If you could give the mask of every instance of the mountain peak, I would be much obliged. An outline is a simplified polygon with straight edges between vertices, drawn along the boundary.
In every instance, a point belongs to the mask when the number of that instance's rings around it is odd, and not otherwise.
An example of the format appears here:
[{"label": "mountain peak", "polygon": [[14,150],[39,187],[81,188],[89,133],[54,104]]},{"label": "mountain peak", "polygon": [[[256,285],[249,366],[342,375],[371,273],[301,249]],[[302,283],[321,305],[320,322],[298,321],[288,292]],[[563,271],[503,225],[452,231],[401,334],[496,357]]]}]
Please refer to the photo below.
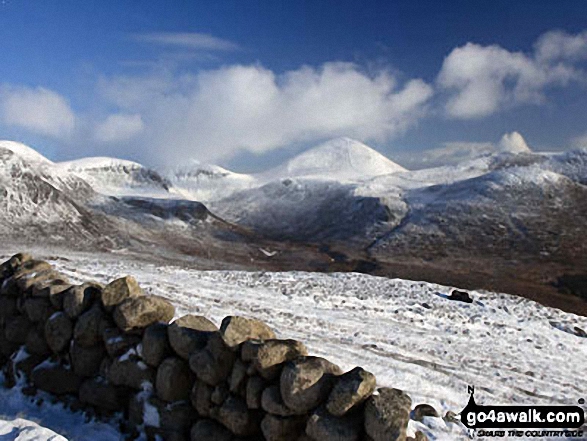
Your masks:
[{"label": "mountain peak", "polygon": [[497,146],[500,151],[508,152],[513,153],[530,153],[531,149],[530,148],[523,137],[519,132],[515,131],[513,132],[504,134],[501,139]]},{"label": "mountain peak", "polygon": [[13,141],[5,140],[0,140],[0,148],[2,148],[10,151],[22,159],[26,161],[35,163],[52,164],[52,162],[32,148],[21,143]]},{"label": "mountain peak", "polygon": [[302,153],[286,162],[280,169],[281,174],[286,174],[291,177],[312,176],[346,180],[363,179],[407,170],[395,163],[365,144],[347,137],[342,137],[327,141]]}]

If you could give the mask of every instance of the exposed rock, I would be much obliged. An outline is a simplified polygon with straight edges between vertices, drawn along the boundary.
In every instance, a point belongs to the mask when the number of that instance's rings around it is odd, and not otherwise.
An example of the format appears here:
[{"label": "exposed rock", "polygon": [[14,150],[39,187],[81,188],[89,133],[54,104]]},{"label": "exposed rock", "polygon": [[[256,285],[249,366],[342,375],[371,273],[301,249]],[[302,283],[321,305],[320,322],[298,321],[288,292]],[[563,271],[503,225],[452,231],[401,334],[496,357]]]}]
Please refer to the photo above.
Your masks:
[{"label": "exposed rock", "polygon": [[102,361],[106,354],[105,349],[101,346],[85,347],[81,346],[74,341],[73,340],[70,351],[72,367],[75,374],[81,377],[92,377],[98,374],[99,372]]},{"label": "exposed rock", "polygon": [[5,333],[0,330],[0,353],[1,357],[0,358],[7,358],[9,357],[18,349],[19,345],[18,343],[13,343],[8,341],[5,336]]},{"label": "exposed rock", "polygon": [[293,360],[299,357],[308,355],[306,347],[300,342],[293,340],[274,340],[263,341],[255,340],[250,340],[243,343],[241,351],[241,356],[244,361],[251,362],[257,372],[265,378],[270,380],[279,376],[282,363]]},{"label": "exposed rock", "polygon": [[202,419],[197,422],[192,428],[191,433],[191,441],[232,441],[233,436],[231,432],[221,425],[212,420]]},{"label": "exposed rock", "polygon": [[[98,298],[101,291],[101,285],[92,282],[88,282],[81,285],[72,287],[63,294],[63,309],[69,318],[74,319],[80,316],[84,312],[88,310],[94,301]],[[59,301],[56,298],[55,301]]]},{"label": "exposed rock", "polygon": [[17,351],[8,361],[5,367],[5,372],[6,378],[5,385],[8,387],[12,387],[23,374],[26,378],[30,378],[33,369],[45,361],[46,357],[28,353],[24,347],[20,347]]},{"label": "exposed rock", "polygon": [[101,302],[103,306],[107,311],[111,311],[118,305],[128,298],[138,297],[144,295],[143,291],[134,277],[130,276],[126,276],[115,280],[105,286],[101,293]]},{"label": "exposed rock", "polygon": [[259,431],[259,415],[253,411],[250,411],[243,400],[237,397],[229,396],[225,401],[219,410],[218,417],[218,421],[221,423],[233,433],[239,436],[246,436],[253,435]]},{"label": "exposed rock", "polygon": [[213,333],[218,331],[218,328],[209,320],[206,317],[194,315],[186,315],[176,320],[168,326],[168,335],[169,341],[174,351],[182,358],[189,360],[191,354],[196,351],[205,347],[209,336]]},{"label": "exposed rock", "polygon": [[229,389],[233,394],[240,395],[244,395],[245,391],[247,376],[247,365],[242,362],[241,360],[237,359],[234,364],[232,371],[229,378]]},{"label": "exposed rock", "polygon": [[173,354],[169,341],[167,329],[169,325],[164,323],[155,323],[146,328],[142,340],[142,357],[147,364],[154,367],[158,367],[164,359]]},{"label": "exposed rock", "polygon": [[74,338],[77,344],[86,347],[91,347],[103,343],[102,335],[105,329],[112,326],[100,305],[96,303],[87,311],[79,316],[74,328]]},{"label": "exposed rock", "polygon": [[24,344],[26,340],[29,331],[33,325],[25,316],[20,315],[11,318],[6,321],[5,332],[6,339],[11,343]]},{"label": "exposed rock", "polygon": [[447,411],[444,417],[443,418],[446,422],[451,423],[455,423],[457,424],[461,422],[460,419],[460,418],[455,412],[451,411]]},{"label": "exposed rock", "polygon": [[456,290],[452,290],[451,295],[447,298],[450,300],[458,301],[468,303],[472,303],[473,301],[468,292],[464,291]]},{"label": "exposed rock", "polygon": [[288,408],[284,403],[282,399],[279,387],[275,385],[271,385],[265,389],[262,393],[261,400],[261,405],[264,410],[274,415],[283,416],[291,416],[296,415],[296,412]]},{"label": "exposed rock", "polygon": [[275,339],[275,334],[268,325],[258,320],[254,319],[236,316],[228,316],[223,319],[220,330],[223,335],[225,340],[229,346],[236,346],[247,340],[253,339],[264,340]]},{"label": "exposed rock", "polygon": [[333,381],[336,375],[342,374],[341,369],[337,366],[325,359],[318,357],[306,356],[286,363],[281,374],[280,381],[281,396],[285,404],[297,414],[303,414],[315,408],[326,400],[333,386]]},{"label": "exposed rock", "polygon": [[33,297],[38,297],[50,299],[51,296],[56,295],[70,288],[73,286],[63,279],[57,279],[53,280],[48,280],[34,285],[31,292]]},{"label": "exposed rock", "polygon": [[421,422],[424,417],[439,417],[438,413],[434,407],[428,404],[418,404],[412,412],[412,419],[416,421],[420,421]]},{"label": "exposed rock", "polygon": [[134,347],[141,341],[141,337],[131,334],[126,334],[114,327],[107,327],[102,332],[102,338],[107,352],[110,357],[114,358],[126,353],[129,349]]},{"label": "exposed rock", "polygon": [[24,304],[24,308],[27,316],[30,321],[34,323],[45,322],[55,311],[50,302],[47,298],[36,298],[32,297],[25,300]]},{"label": "exposed rock", "polygon": [[37,327],[33,327],[28,332],[26,341],[25,346],[29,353],[45,357],[51,356],[51,350],[48,345],[44,336],[44,332]]},{"label": "exposed rock", "polygon": [[36,274],[44,271],[48,271],[52,269],[51,265],[44,261],[30,260],[29,261],[23,262],[13,273],[10,277],[6,278],[0,286],[0,295],[7,296],[11,296],[15,297],[23,293],[19,287],[19,282],[21,279],[25,281]]},{"label": "exposed rock", "polygon": [[16,299],[11,297],[0,296],[0,328],[3,328],[5,324],[8,319],[12,318],[18,314],[16,303]]},{"label": "exposed rock", "polygon": [[66,278],[58,272],[51,269],[38,272],[33,272],[25,274],[21,276],[16,280],[16,284],[18,289],[21,293],[26,293],[30,294],[34,286],[50,281],[59,281],[66,282]]},{"label": "exposed rock", "polygon": [[[147,429],[151,428],[154,429],[146,432],[148,433],[159,435],[162,439],[171,441],[188,439],[192,425],[195,422],[196,416],[192,408],[188,403],[182,402],[177,402],[169,404],[154,397],[150,397],[144,405],[146,412],[157,412],[159,418],[145,418],[144,423]],[[150,406],[151,410],[147,410]]]},{"label": "exposed rock", "polygon": [[87,404],[103,409],[111,411],[121,411],[125,409],[128,401],[128,394],[122,389],[106,382],[102,380],[90,379],[83,382],[80,387],[79,396],[81,402]]},{"label": "exposed rock", "polygon": [[328,399],[326,406],[327,410],[334,416],[342,416],[357,404],[362,402],[375,391],[376,383],[376,377],[358,366],[350,371],[338,377]]},{"label": "exposed rock", "polygon": [[347,415],[340,417],[333,416],[324,409],[320,408],[311,415],[307,422],[306,433],[313,439],[323,441],[357,441],[360,439],[361,429],[360,423],[356,418],[352,418]]},{"label": "exposed rock", "polygon": [[138,328],[144,328],[156,322],[167,322],[173,318],[175,310],[174,306],[170,302],[163,298],[158,296],[142,296],[136,297],[128,298],[118,305],[114,311],[114,319],[118,327],[125,332]]},{"label": "exposed rock", "polygon": [[69,348],[72,336],[73,336],[73,325],[71,320],[62,312],[57,312],[48,319],[45,324],[45,337],[49,347],[53,352],[58,353],[63,351]]},{"label": "exposed rock", "polygon": [[143,383],[148,383],[153,384],[155,380],[155,371],[149,367],[142,361],[137,358],[125,355],[116,359],[115,359],[110,367],[108,374],[108,380],[115,385],[126,386],[138,390],[143,389]]},{"label": "exposed rock", "polygon": [[212,403],[216,405],[220,405],[226,400],[229,395],[229,389],[224,384],[220,384],[214,388],[212,392],[211,399]]},{"label": "exposed rock", "polygon": [[388,388],[379,388],[378,394],[370,396],[366,401],[365,410],[365,432],[375,441],[393,441],[398,440],[403,441],[406,436],[406,430],[409,419],[409,415],[411,406],[411,398],[401,390]]},{"label": "exposed rock", "polygon": [[261,423],[261,428],[264,438],[268,441],[296,441],[303,432],[306,422],[306,418],[298,416],[296,417],[282,417],[269,414],[266,414]]},{"label": "exposed rock", "polygon": [[262,404],[262,393],[266,386],[265,381],[261,377],[257,376],[253,376],[248,378],[246,386],[246,399],[247,407],[251,409],[260,409]]},{"label": "exposed rock", "polygon": [[33,384],[38,388],[42,390],[56,395],[73,394],[78,394],[82,379],[70,370],[57,364],[49,365],[51,364],[43,364],[34,369],[31,376]]},{"label": "exposed rock", "polygon": [[211,399],[213,388],[206,384],[200,381],[196,381],[191,391],[190,398],[192,405],[196,410],[200,417],[210,417],[213,406]]},{"label": "exposed rock", "polygon": [[24,263],[33,259],[32,255],[28,253],[19,253],[14,255],[8,260],[0,264],[0,279],[5,279],[13,275],[16,270]]},{"label": "exposed rock", "polygon": [[189,358],[190,367],[199,379],[212,386],[219,384],[221,382],[226,381],[231,372],[237,356],[226,344],[220,333],[214,332],[209,335],[205,348],[195,351]]},{"label": "exposed rock", "polygon": [[194,376],[186,362],[178,357],[169,357],[162,362],[157,370],[156,381],[156,389],[158,397],[163,400],[169,402],[179,401],[188,399],[190,395],[190,390],[194,382]]}]

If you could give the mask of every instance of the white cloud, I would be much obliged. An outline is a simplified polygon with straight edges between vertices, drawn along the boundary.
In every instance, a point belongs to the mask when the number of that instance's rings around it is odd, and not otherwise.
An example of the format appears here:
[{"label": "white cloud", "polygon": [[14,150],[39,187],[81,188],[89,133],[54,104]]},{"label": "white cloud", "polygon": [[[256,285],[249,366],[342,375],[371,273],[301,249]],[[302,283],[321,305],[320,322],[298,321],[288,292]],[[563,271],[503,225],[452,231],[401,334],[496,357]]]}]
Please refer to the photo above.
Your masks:
[{"label": "white cloud", "polygon": [[536,44],[534,53],[511,52],[498,46],[483,46],[471,43],[454,49],[445,59],[437,79],[438,85],[450,94],[445,109],[449,116],[463,119],[478,118],[490,115],[503,108],[526,103],[542,103],[545,99],[545,88],[555,85],[566,85],[569,81],[581,78],[584,74],[574,64],[579,60],[587,57],[587,32],[573,36],[560,32],[550,32],[542,36]]},{"label": "white cloud", "polygon": [[126,141],[133,138],[139,134],[144,130],[144,124],[140,114],[113,114],[108,116],[105,120],[96,125],[94,136],[97,141],[109,143],[113,142]]},{"label": "white cloud", "polygon": [[423,168],[440,166],[445,165],[453,165],[482,156],[505,152],[518,154],[517,153],[531,152],[530,148],[523,137],[519,132],[514,131],[503,135],[499,142],[476,142],[456,141],[443,143],[442,147],[436,148],[421,152],[417,155],[409,155],[405,154],[402,163],[409,168]]},{"label": "white cloud", "polygon": [[584,134],[576,137],[571,140],[571,145],[575,148],[587,148],[587,133]]},{"label": "white cloud", "polygon": [[166,46],[174,46],[187,49],[211,51],[231,51],[239,49],[238,45],[232,42],[207,34],[199,33],[156,32],[158,33],[147,33],[135,34],[132,36],[134,40],[141,42]]},{"label": "white cloud", "polygon": [[179,161],[189,158],[211,161],[230,156],[243,148],[258,154],[297,142],[311,142],[330,137],[349,136],[364,140],[385,140],[400,133],[421,118],[433,89],[421,80],[412,80],[399,87],[394,76],[387,71],[369,75],[350,63],[327,63],[318,69],[305,67],[279,75],[258,65],[235,65],[179,78],[168,76],[156,78],[119,78],[103,81],[101,87],[103,94],[126,112],[141,114],[145,125],[144,135],[137,141],[137,145],[145,146],[145,154],[152,161]]},{"label": "white cloud", "polygon": [[21,127],[35,133],[56,138],[67,138],[71,136],[75,126],[75,116],[66,99],[57,93],[41,87],[29,88],[20,86],[2,85],[0,89],[0,119],[4,125]]},{"label": "white cloud", "polygon": [[566,61],[577,61],[587,59],[587,30],[575,35],[572,35],[562,31],[551,31],[542,35],[538,40],[535,46],[536,58],[541,61],[545,62]]}]

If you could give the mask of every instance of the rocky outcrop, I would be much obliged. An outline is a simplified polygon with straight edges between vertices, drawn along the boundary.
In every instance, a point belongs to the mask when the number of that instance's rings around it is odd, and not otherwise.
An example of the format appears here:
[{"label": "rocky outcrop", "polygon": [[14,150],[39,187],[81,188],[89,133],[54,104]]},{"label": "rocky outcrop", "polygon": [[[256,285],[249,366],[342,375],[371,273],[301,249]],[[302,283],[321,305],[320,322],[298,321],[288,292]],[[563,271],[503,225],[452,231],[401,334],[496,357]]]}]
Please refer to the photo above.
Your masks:
[{"label": "rocky outcrop", "polygon": [[[170,323],[176,313],[173,305],[163,298],[146,294],[132,276],[120,278],[104,286],[93,282],[72,286],[46,262],[40,261],[27,254],[18,254],[0,265],[0,357],[3,363],[8,385],[25,375],[34,387],[65,399],[74,400],[94,415],[108,415],[121,411],[127,418],[129,431],[144,430],[148,439],[207,441],[247,439],[275,441],[306,441],[405,440],[412,400],[401,390],[382,388],[375,392],[376,382],[374,375],[359,367],[344,373],[338,366],[323,358],[310,356],[302,342],[278,338],[268,325],[253,318],[233,316],[226,317],[219,328],[207,318],[189,314]],[[412,413],[417,418],[435,415],[434,408],[419,405]]]}]

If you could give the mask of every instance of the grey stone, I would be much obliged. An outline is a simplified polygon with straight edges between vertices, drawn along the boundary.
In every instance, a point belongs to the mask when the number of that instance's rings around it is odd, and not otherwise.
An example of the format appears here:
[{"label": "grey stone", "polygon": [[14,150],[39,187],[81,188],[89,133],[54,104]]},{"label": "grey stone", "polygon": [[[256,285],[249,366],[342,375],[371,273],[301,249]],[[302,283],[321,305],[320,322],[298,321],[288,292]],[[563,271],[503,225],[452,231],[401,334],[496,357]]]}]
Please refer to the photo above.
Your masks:
[{"label": "grey stone", "polygon": [[228,316],[223,319],[220,330],[223,335],[225,340],[229,346],[236,346],[247,340],[253,339],[262,340],[275,339],[275,334],[269,326],[259,320],[236,316]]},{"label": "grey stone", "polygon": [[123,355],[122,357],[115,359],[110,367],[108,374],[108,380],[115,385],[124,386],[139,390],[143,389],[145,383],[153,384],[155,380],[155,371],[138,358]]},{"label": "grey stone", "polygon": [[78,394],[82,379],[69,369],[59,365],[41,365],[32,371],[32,382],[37,388],[56,395]]},{"label": "grey stone", "polygon": [[45,337],[49,347],[53,352],[58,353],[68,349],[73,335],[73,325],[71,320],[62,312],[57,312],[48,319],[45,324]]},{"label": "grey stone", "polygon": [[340,368],[327,360],[319,357],[309,357],[301,357],[293,361],[287,362],[281,373],[280,382],[281,395],[284,402],[288,407],[298,414],[307,412],[325,402],[332,388],[335,376],[342,374]]},{"label": "grey stone", "polygon": [[126,276],[115,280],[105,286],[101,293],[101,302],[103,306],[107,311],[111,311],[118,305],[128,298],[139,297],[145,294],[134,277],[130,276]]},{"label": "grey stone", "polygon": [[249,436],[254,435],[259,432],[259,414],[248,409],[245,402],[241,399],[233,396],[229,396],[222,405],[219,410],[217,420],[221,423],[233,433],[238,436]]},{"label": "grey stone", "polygon": [[234,363],[232,371],[229,378],[229,388],[231,393],[238,395],[244,396],[245,392],[247,376],[247,365],[237,358]]},{"label": "grey stone", "polygon": [[214,406],[211,400],[211,396],[213,391],[213,388],[206,384],[200,381],[196,381],[193,387],[190,395],[190,399],[193,407],[196,410],[200,417],[206,418],[211,416],[211,411]]},{"label": "grey stone", "polygon": [[79,346],[90,347],[95,346],[103,343],[102,335],[105,329],[112,325],[105,313],[102,310],[99,304],[95,303],[90,309],[79,316],[74,328],[74,339]]},{"label": "grey stone", "polygon": [[360,439],[361,427],[360,421],[353,417],[346,416],[340,417],[336,417],[330,414],[325,410],[321,408],[313,413],[308,420],[305,433],[314,439],[322,441],[357,441]]},{"label": "grey stone", "polygon": [[40,283],[33,285],[31,293],[33,297],[38,297],[50,299],[51,296],[56,295],[72,287],[63,277],[59,279],[47,280]]},{"label": "grey stone", "polygon": [[209,320],[205,316],[187,315],[176,320],[168,326],[168,337],[172,348],[178,355],[188,361],[191,354],[196,351],[205,347],[208,339],[211,334],[218,331],[218,328]]},{"label": "grey stone", "polygon": [[221,334],[217,332],[213,332],[208,337],[206,345],[203,349],[194,351],[189,359],[190,367],[199,379],[212,386],[219,384],[221,382],[226,381],[231,373],[237,355],[231,348],[227,346]]},{"label": "grey stone", "polygon": [[74,286],[63,293],[63,309],[69,318],[75,319],[90,308],[92,304],[98,297],[101,291],[101,285],[92,282],[88,282],[78,286]]},{"label": "grey stone", "polygon": [[306,418],[298,416],[296,417],[283,417],[270,414],[266,414],[261,423],[261,430],[266,441],[297,441],[299,437],[303,432],[306,424]]},{"label": "grey stone", "polygon": [[195,378],[188,365],[185,361],[177,357],[169,357],[162,362],[157,370],[156,381],[156,389],[158,397],[164,401],[171,402],[185,400],[189,399],[190,395],[190,391],[194,382]]},{"label": "grey stone", "polygon": [[279,376],[283,363],[308,354],[306,347],[300,342],[293,340],[278,340],[274,339],[265,341],[251,340],[242,343],[241,356],[244,361],[251,362],[254,367],[256,372],[266,379],[271,380]]},{"label": "grey stone", "polygon": [[266,386],[265,381],[261,377],[257,376],[253,376],[248,378],[246,386],[246,399],[247,407],[251,409],[260,409],[262,404],[262,393]]},{"label": "grey stone", "polygon": [[334,416],[342,416],[352,408],[366,399],[374,392],[376,385],[376,379],[374,375],[357,366],[356,368],[336,378],[335,384],[329,396],[326,406],[327,410]]},{"label": "grey stone", "polygon": [[279,387],[275,385],[271,385],[265,389],[262,393],[261,400],[262,409],[271,414],[285,417],[288,416],[292,416],[296,415],[296,412],[290,409],[284,404],[280,391]]},{"label": "grey stone", "polygon": [[119,328],[124,331],[130,331],[136,328],[144,328],[156,322],[167,322],[173,318],[175,309],[171,303],[162,297],[156,296],[129,297],[116,307],[114,311],[114,320]]},{"label": "grey stone", "polygon": [[220,405],[226,400],[229,395],[229,391],[225,384],[222,384],[218,385],[214,388],[212,393],[211,398],[212,403],[216,405]]},{"label": "grey stone", "polygon": [[191,441],[232,441],[233,437],[232,433],[224,427],[214,421],[206,419],[201,419],[191,428]]},{"label": "grey stone", "polygon": [[72,367],[75,374],[81,377],[91,377],[96,376],[99,372],[102,361],[106,355],[105,350],[102,346],[87,347],[83,347],[73,341],[71,345],[70,351]]},{"label": "grey stone", "polygon": [[173,354],[172,351],[167,334],[168,324],[162,323],[155,323],[146,328],[142,340],[142,357],[147,364],[154,367],[158,367],[164,359]]},{"label": "grey stone", "polygon": [[34,298],[29,298],[24,301],[24,308],[27,316],[30,321],[34,323],[45,322],[56,310],[52,306],[50,302],[47,298],[36,298],[32,297]]},{"label": "grey stone", "polygon": [[412,412],[412,418],[413,420],[421,422],[424,417],[439,417],[438,413],[434,407],[428,404],[418,404]]},{"label": "grey stone", "polygon": [[94,406],[100,409],[104,409],[110,411],[121,411],[125,409],[128,401],[128,395],[125,390],[108,383],[103,380],[93,379],[88,379],[81,384],[79,394],[80,402]]},{"label": "grey stone", "polygon": [[51,354],[51,350],[48,345],[45,338],[42,328],[37,327],[33,327],[28,332],[26,341],[25,345],[27,352],[38,355],[42,356],[47,357]]},{"label": "grey stone", "polygon": [[24,316],[20,315],[11,318],[6,321],[5,330],[5,335],[7,340],[12,343],[23,344],[25,343],[29,331],[34,325]]},{"label": "grey stone", "polygon": [[398,440],[403,441],[406,436],[406,430],[409,419],[411,404],[411,398],[401,390],[388,388],[379,388],[377,395],[371,395],[367,400],[365,406],[365,432],[375,441],[393,441]]},{"label": "grey stone", "polygon": [[131,334],[124,333],[115,327],[107,327],[102,332],[102,340],[105,346],[107,352],[110,357],[114,358],[126,353],[129,349],[133,348],[140,343],[141,339],[139,336]]}]

